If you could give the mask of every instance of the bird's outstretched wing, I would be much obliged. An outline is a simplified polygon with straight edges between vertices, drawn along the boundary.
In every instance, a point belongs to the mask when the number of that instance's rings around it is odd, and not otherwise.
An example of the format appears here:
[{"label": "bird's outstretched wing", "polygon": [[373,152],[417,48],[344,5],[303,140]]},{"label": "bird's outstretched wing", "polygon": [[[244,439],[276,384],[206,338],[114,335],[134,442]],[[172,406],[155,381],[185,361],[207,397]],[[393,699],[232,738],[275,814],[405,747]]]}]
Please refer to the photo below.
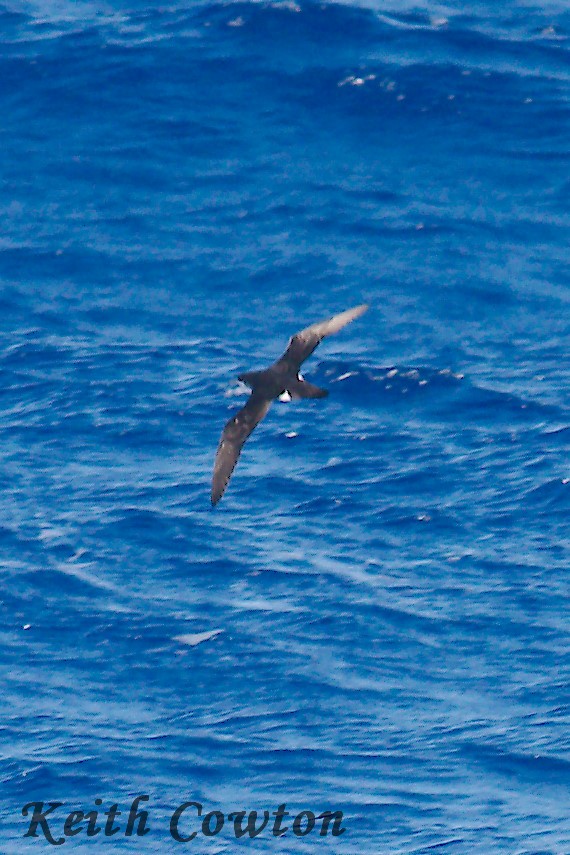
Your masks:
[{"label": "bird's outstretched wing", "polygon": [[297,333],[291,338],[285,352],[276,364],[286,363],[290,369],[297,371],[301,365],[311,354],[323,338],[336,332],[355,319],[361,316],[368,308],[367,304],[363,304],[338,314],[327,320],[316,323]]},{"label": "bird's outstretched wing", "polygon": [[228,421],[222,433],[216,455],[212,482],[211,501],[213,506],[219,501],[226,488],[236,464],[242,448],[250,434],[267,413],[271,405],[271,401],[257,395],[252,394],[244,407]]}]

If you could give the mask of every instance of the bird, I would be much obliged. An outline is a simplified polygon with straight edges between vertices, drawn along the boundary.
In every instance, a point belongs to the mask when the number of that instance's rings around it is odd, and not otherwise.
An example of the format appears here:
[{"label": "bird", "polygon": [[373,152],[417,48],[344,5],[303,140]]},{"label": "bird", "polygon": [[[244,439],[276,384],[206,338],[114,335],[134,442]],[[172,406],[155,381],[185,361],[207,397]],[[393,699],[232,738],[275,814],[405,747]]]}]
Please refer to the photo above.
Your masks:
[{"label": "bird", "polygon": [[215,457],[211,491],[211,502],[214,507],[221,498],[229,482],[244,444],[254,429],[266,415],[273,400],[278,398],[282,401],[323,398],[327,396],[329,392],[306,381],[300,373],[301,364],[311,355],[323,338],[337,332],[367,311],[368,305],[362,304],[335,315],[327,320],[313,324],[292,336],[283,355],[267,369],[244,373],[237,378],[251,388],[251,394],[245,406],[230,418],[223,430]]}]

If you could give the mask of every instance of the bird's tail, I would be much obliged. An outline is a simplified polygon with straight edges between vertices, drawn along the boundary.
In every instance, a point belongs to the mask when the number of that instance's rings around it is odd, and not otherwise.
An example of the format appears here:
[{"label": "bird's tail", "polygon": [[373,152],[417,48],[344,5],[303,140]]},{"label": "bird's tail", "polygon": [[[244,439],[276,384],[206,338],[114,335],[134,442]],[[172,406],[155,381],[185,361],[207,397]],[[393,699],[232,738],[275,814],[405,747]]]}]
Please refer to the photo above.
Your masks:
[{"label": "bird's tail", "polygon": [[256,371],[248,372],[239,375],[237,379],[247,385],[252,389],[253,389],[256,383],[258,376],[264,372]]},{"label": "bird's tail", "polygon": [[320,388],[304,380],[297,380],[296,383],[288,387],[288,390],[293,400],[308,398],[323,398],[329,395],[328,391]]}]

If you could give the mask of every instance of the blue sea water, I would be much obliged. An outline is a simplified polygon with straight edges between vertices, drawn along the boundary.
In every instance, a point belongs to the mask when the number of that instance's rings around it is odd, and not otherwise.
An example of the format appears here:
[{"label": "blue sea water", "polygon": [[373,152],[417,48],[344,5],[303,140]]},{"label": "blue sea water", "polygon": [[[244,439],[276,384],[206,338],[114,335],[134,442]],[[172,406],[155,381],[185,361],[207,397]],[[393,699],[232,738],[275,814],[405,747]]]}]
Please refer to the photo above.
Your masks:
[{"label": "blue sea water", "polygon": [[[422,853],[570,853],[569,320],[570,11],[567,3],[524,0],[313,2],[153,3],[12,1],[0,4],[0,202],[1,656],[0,851],[10,853],[52,851],[42,836],[25,839],[27,802],[62,802],[49,826],[60,838],[66,813],[121,806],[120,832],[69,837],[64,851]],[[366,300],[370,312],[321,345],[304,367],[306,378],[331,390],[328,400],[275,405],[246,445],[225,497],[214,510],[208,501],[213,460],[222,426],[244,400],[236,375],[271,362],[299,328]],[[207,811],[302,811],[343,810],[344,835],[273,836],[270,829],[236,841],[229,819],[216,837],[204,837],[190,809],[180,826],[199,835],[185,846],[169,836],[169,817],[185,801],[199,801]],[[148,834],[124,836],[130,802],[147,794]]]}]

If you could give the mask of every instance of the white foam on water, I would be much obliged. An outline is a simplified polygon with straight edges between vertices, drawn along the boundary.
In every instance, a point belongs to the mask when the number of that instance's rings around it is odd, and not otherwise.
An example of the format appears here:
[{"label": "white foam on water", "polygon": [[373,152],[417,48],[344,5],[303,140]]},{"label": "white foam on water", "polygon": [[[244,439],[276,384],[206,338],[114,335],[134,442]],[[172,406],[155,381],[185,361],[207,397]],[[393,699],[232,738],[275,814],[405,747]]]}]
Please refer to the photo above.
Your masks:
[{"label": "white foam on water", "polygon": [[223,629],[216,629],[214,630],[192,634],[182,634],[174,637],[174,640],[191,647],[195,647],[202,643],[213,639],[223,632]]}]

